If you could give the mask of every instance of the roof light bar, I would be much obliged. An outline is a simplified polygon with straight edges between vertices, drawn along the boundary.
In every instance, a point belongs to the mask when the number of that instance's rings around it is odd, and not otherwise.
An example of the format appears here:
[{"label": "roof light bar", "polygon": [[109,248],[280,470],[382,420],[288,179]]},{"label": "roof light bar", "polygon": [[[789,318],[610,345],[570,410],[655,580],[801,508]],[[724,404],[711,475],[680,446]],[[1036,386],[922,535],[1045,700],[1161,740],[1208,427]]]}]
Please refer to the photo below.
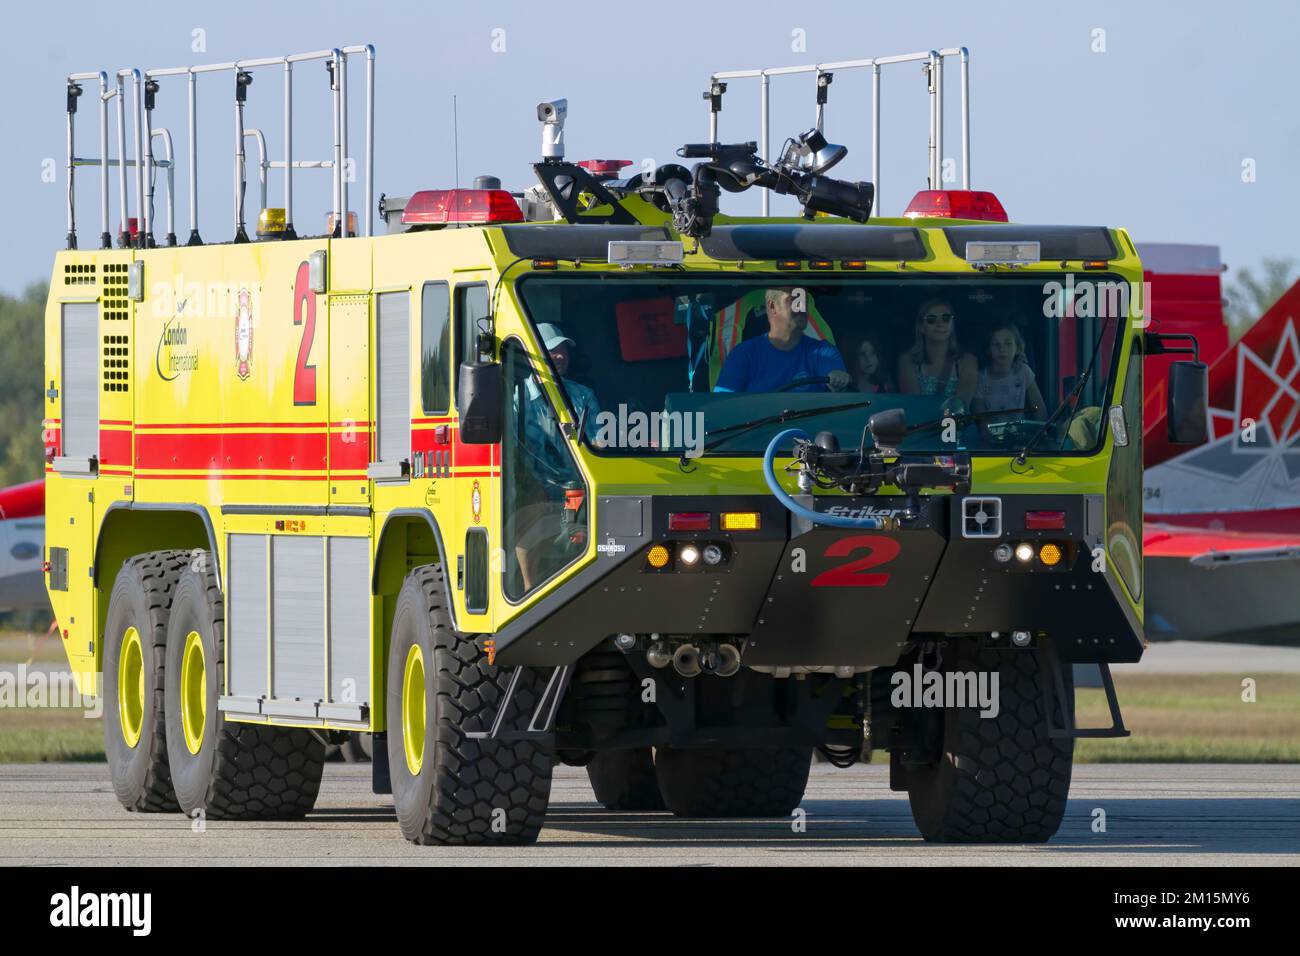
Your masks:
[{"label": "roof light bar", "polygon": [[635,265],[648,265],[667,266],[682,265],[684,254],[683,244],[680,240],[670,241],[644,240],[611,240],[608,244],[607,258],[609,263],[627,267]]},{"label": "roof light bar", "polygon": [[1041,261],[1040,246],[1039,241],[1009,242],[983,242],[970,242],[966,243],[965,258],[972,266],[1012,265],[1011,266],[1037,263]]}]

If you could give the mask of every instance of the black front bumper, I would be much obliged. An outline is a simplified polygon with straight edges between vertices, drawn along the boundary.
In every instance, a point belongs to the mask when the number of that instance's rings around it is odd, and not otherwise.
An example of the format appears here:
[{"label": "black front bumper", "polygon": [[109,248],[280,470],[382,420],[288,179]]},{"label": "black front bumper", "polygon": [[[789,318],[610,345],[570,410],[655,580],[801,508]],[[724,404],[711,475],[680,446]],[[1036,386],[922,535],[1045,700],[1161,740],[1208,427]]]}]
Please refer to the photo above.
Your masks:
[{"label": "black front bumper", "polygon": [[[1060,659],[1075,662],[1135,662],[1142,654],[1142,630],[1111,572],[1095,570],[1092,549],[1099,537],[1099,498],[1068,496],[1003,496],[1001,537],[964,538],[958,496],[936,495],[924,498],[920,516],[901,529],[873,531],[804,525],[770,496],[598,496],[597,558],[494,635],[498,664],[539,666],[572,663],[611,634],[657,634],[666,637],[726,635],[743,642],[743,663],[756,666],[847,665],[858,667],[893,665],[913,640],[1020,630],[1051,640]],[[716,568],[656,571],[647,564],[647,552],[655,542],[722,542],[729,558]],[[997,544],[1048,541],[1064,544],[1067,557],[1055,568],[994,560]],[[902,509],[902,497],[817,497],[817,508],[871,509],[872,515]],[[669,512],[710,512],[714,517],[709,532],[670,533]],[[723,511],[754,511],[762,515],[759,531],[725,533],[716,530]],[[1026,531],[1026,511],[1065,511],[1065,531]]]}]

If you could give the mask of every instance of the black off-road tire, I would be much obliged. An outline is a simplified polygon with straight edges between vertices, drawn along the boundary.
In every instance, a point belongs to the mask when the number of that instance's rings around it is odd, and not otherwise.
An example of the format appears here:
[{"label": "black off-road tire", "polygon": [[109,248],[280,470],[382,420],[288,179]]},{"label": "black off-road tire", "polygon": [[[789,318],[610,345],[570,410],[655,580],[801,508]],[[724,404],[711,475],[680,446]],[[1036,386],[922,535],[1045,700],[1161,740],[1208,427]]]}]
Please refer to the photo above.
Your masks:
[{"label": "black off-road tire", "polygon": [[[178,582],[169,623],[167,651],[166,707],[168,755],[176,798],[185,814],[220,820],[282,819],[300,818],[312,809],[319,794],[326,748],[321,738],[309,730],[226,721],[216,705],[224,680],[224,612],[222,596],[211,556],[204,554],[183,571]],[[181,726],[181,664],[186,638],[193,631],[202,636],[207,692],[204,732],[198,754],[191,754]]]},{"label": "black off-road tire", "polygon": [[[550,794],[554,757],[550,748],[536,741],[500,741],[469,737],[469,733],[490,730],[506,691],[513,669],[492,666],[474,641],[452,629],[440,565],[427,565],[412,570],[404,581],[394,613],[388,663],[387,741],[395,809],[403,835],[420,845],[500,845],[534,843],[544,822]],[[403,691],[406,662],[412,646],[419,645],[425,673],[425,741],[418,773],[413,773],[407,759],[403,723]],[[526,669],[520,676],[510,713],[533,712],[546,685],[545,669]]]},{"label": "black off-road tire", "polygon": [[371,762],[372,735],[354,732],[338,748],[342,761],[349,763]]},{"label": "black off-road tire", "polygon": [[[943,753],[937,764],[906,769],[909,800],[915,821],[926,841],[959,843],[1046,842],[1057,832],[1065,811],[1070,784],[1074,744],[1071,738],[1050,738],[1047,733],[1046,697],[1041,687],[1039,650],[977,648],[972,641],[945,650],[945,667],[999,673],[999,709],[996,717],[981,718],[979,707],[948,708],[944,714]],[[1074,705],[1072,669],[1061,664],[1065,696],[1052,723],[1062,726],[1062,703],[1072,717]]]},{"label": "black off-road tire", "polygon": [[610,811],[645,812],[664,811],[666,806],[659,788],[652,748],[644,748],[599,752],[586,767],[596,800]]},{"label": "black off-road tire", "polygon": [[[192,555],[186,550],[168,550],[135,555],[124,562],[116,577],[110,599],[103,639],[103,701],[105,750],[116,795],[126,810],[140,812],[173,812],[178,809],[169,768],[164,714],[165,652],[169,616],[177,583]],[[119,707],[119,663],[124,637],[129,627],[135,627],[141,638],[145,689],[140,737],[134,747],[129,746],[124,735]]]},{"label": "black off-road tire", "polygon": [[655,754],[655,766],[661,793],[668,809],[680,817],[755,818],[789,816],[799,805],[803,798],[811,765],[812,747],[771,749],[687,749],[657,748]]}]

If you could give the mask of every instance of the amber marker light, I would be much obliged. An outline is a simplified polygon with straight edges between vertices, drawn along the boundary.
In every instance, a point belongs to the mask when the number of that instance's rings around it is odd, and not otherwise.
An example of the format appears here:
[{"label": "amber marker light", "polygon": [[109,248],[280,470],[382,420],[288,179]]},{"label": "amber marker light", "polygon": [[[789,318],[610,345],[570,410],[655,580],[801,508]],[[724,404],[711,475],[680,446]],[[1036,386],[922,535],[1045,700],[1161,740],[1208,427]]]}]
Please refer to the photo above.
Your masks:
[{"label": "amber marker light", "polygon": [[720,529],[724,531],[750,531],[759,530],[761,526],[760,514],[756,512],[725,512],[720,515]]}]

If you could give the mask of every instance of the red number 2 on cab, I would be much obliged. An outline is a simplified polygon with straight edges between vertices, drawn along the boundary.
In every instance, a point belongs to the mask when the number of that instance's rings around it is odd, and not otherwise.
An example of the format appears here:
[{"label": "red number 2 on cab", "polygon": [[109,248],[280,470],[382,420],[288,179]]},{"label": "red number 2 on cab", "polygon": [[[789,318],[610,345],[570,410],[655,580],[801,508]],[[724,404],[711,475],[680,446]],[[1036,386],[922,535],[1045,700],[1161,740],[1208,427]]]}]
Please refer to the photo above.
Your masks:
[{"label": "red number 2 on cab", "polygon": [[299,265],[296,276],[293,299],[293,325],[305,326],[297,355],[293,388],[294,405],[316,405],[316,367],[307,362],[313,344],[316,322],[317,297],[310,284],[310,265],[305,261]]}]

